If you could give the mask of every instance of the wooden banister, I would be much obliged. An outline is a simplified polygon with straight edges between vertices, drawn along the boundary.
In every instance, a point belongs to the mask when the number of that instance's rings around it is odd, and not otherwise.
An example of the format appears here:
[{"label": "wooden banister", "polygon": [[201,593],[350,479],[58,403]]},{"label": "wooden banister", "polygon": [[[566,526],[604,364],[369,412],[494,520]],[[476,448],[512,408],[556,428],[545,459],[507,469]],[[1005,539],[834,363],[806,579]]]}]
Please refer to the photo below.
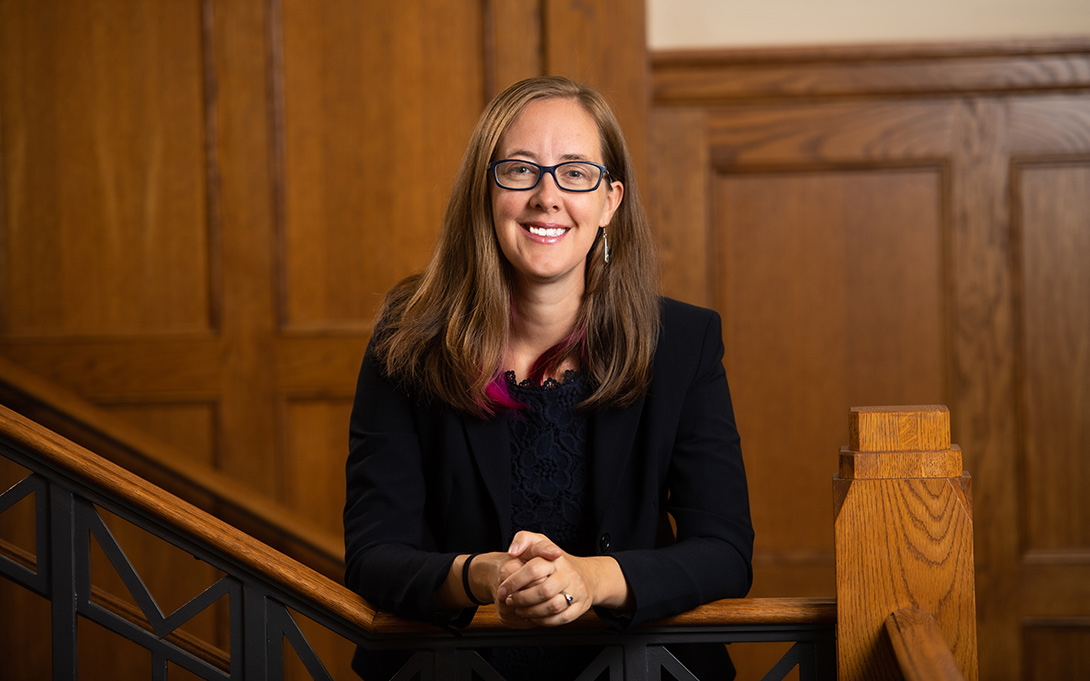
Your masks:
[{"label": "wooden banister", "polygon": [[9,409],[0,404],[0,438],[27,451],[59,473],[81,481],[143,514],[202,542],[219,552],[232,557],[249,570],[292,592],[306,595],[311,602],[368,631],[372,631],[376,611],[358,596],[340,584],[261,542],[225,522]]},{"label": "wooden banister", "polygon": [[[349,589],[240,531],[236,528],[8,409],[0,405],[0,439],[34,455],[61,475],[77,479],[145,515],[205,544],[242,565],[250,572],[295,594],[315,607],[333,614],[350,625],[374,636],[409,636],[434,635],[438,628],[377,610]],[[764,599],[724,599],[655,623],[651,626],[749,625],[759,624],[831,625],[836,619],[836,602],[829,598],[768,598]],[[480,608],[470,627],[470,631],[505,630],[492,606]],[[591,612],[570,627],[577,629],[601,629],[606,626]],[[31,564],[32,558],[17,552],[8,555],[21,564]]]},{"label": "wooden banister", "polygon": [[[950,443],[949,411],[943,406],[855,408],[850,411],[849,446],[841,450],[839,476],[834,479],[838,678],[847,681],[902,678],[885,626],[889,614],[914,607],[932,616],[941,639],[948,642],[960,673],[970,681],[978,679],[977,662],[971,486],[969,476],[962,471],[961,449]],[[907,622],[910,616],[904,614],[896,622]]]},{"label": "wooden banister", "polygon": [[113,459],[173,493],[191,502],[204,498],[211,499],[217,513],[249,533],[278,546],[329,576],[339,577],[343,570],[343,538],[302,519],[294,512],[211,467],[187,457],[175,449],[62,388],[0,357],[0,404],[11,406],[17,403],[19,412],[33,415],[34,421],[94,447],[101,456],[108,449]]},{"label": "wooden banister", "polygon": [[[760,598],[723,600],[647,625],[670,636],[687,627],[836,627],[839,679],[977,679],[970,479],[961,470],[961,451],[949,441],[949,415],[944,407],[852,409],[849,446],[841,449],[840,474],[834,480],[837,598]],[[0,437],[7,454],[42,473],[61,488],[81,489],[92,498],[108,499],[129,514],[164,529],[164,537],[175,535],[229,562],[238,572],[278,590],[284,597],[336,623],[333,627],[360,643],[393,637],[410,646],[436,639],[438,628],[377,610],[346,587],[208,513],[7,408],[0,405]],[[228,662],[224,652],[177,631],[174,643],[222,670]],[[480,609],[466,632],[502,637],[511,635],[491,606]],[[120,600],[95,590],[92,600],[138,626],[148,627],[140,612]],[[611,636],[597,617],[589,612],[565,631],[586,631],[589,636]],[[22,567],[32,567],[34,556],[0,543],[0,552]]]},{"label": "wooden banister", "polygon": [[887,618],[885,625],[901,671],[906,681],[966,681],[934,618],[929,614],[917,608],[906,608],[895,612]]}]

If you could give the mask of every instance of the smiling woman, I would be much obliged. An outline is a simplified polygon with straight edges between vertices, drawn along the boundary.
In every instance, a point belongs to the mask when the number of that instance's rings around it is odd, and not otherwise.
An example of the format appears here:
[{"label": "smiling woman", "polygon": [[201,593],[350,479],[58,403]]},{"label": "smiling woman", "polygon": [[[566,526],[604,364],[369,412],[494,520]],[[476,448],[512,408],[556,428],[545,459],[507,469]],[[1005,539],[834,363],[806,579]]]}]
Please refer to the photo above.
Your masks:
[{"label": "smiling woman", "polygon": [[[514,293],[524,304],[515,306],[516,312],[535,301],[566,302],[569,314],[577,312],[585,287],[585,263],[598,236],[609,224],[624,194],[623,184],[616,180],[601,181],[608,173],[601,164],[601,145],[595,122],[581,105],[570,99],[551,98],[528,103],[502,137],[496,153],[503,159],[525,159],[525,162],[505,162],[495,167],[497,183],[491,194],[493,219],[499,246],[511,269]],[[541,354],[568,334],[564,322],[545,335],[535,331],[512,339],[516,343],[506,362],[520,377],[526,377],[530,366]],[[561,183],[556,180],[557,167],[564,170]],[[514,176],[537,176],[532,183]],[[569,182],[578,189],[562,187]],[[513,327],[516,336],[523,329]],[[556,163],[547,167],[537,163]]]},{"label": "smiling woman", "polygon": [[[751,581],[752,532],[745,475],[722,358],[721,327],[717,313],[657,297],[653,243],[622,134],[602,96],[565,78],[537,78],[515,84],[496,97],[478,123],[455,181],[438,245],[426,270],[403,281],[389,293],[361,369],[351,421],[345,512],[346,583],[381,609],[454,627],[468,623],[478,605],[494,604],[502,622],[514,628],[553,627],[569,623],[590,609],[619,629],[747,592]],[[509,678],[573,679],[596,652],[519,648],[486,652],[490,663]],[[729,678],[731,666],[722,645],[672,650],[699,677]],[[354,665],[361,675],[388,678],[397,668],[397,656],[359,651]]]}]

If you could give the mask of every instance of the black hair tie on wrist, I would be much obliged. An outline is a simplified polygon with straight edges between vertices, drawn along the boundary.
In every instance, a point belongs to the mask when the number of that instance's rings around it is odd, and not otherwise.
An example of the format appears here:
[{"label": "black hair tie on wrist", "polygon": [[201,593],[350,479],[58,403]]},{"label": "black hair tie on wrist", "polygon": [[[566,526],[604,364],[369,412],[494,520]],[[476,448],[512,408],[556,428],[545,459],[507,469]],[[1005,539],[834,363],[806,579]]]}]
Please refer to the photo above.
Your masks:
[{"label": "black hair tie on wrist", "polygon": [[478,606],[484,606],[489,604],[477,599],[472,592],[469,581],[469,567],[472,560],[476,557],[480,555],[480,553],[474,553],[467,557],[462,566],[462,582],[464,590],[467,596],[472,603]]}]

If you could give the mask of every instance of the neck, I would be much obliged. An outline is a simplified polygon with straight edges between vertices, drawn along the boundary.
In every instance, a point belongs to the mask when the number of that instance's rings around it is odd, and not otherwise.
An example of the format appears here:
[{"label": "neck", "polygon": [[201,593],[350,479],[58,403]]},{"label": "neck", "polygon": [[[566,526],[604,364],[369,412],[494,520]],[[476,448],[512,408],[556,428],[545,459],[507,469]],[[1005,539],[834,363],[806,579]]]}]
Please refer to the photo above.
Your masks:
[{"label": "neck", "polygon": [[[570,287],[560,290],[555,287],[533,287],[528,290],[524,287],[514,292],[507,364],[520,380],[528,376],[530,367],[545,351],[567,338],[574,330],[582,300],[583,288],[580,281],[577,291]],[[558,369],[561,374],[565,369],[577,367],[564,365]]]}]

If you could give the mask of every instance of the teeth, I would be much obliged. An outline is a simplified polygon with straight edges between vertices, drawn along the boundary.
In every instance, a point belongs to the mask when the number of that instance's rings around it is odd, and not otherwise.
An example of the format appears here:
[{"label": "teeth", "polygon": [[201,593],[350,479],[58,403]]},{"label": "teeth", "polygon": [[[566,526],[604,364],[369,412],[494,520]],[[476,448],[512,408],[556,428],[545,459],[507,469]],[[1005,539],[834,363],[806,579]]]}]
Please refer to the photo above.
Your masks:
[{"label": "teeth", "polygon": [[559,237],[567,230],[563,228],[542,228],[531,226],[529,229],[530,233],[538,236],[549,237]]}]

